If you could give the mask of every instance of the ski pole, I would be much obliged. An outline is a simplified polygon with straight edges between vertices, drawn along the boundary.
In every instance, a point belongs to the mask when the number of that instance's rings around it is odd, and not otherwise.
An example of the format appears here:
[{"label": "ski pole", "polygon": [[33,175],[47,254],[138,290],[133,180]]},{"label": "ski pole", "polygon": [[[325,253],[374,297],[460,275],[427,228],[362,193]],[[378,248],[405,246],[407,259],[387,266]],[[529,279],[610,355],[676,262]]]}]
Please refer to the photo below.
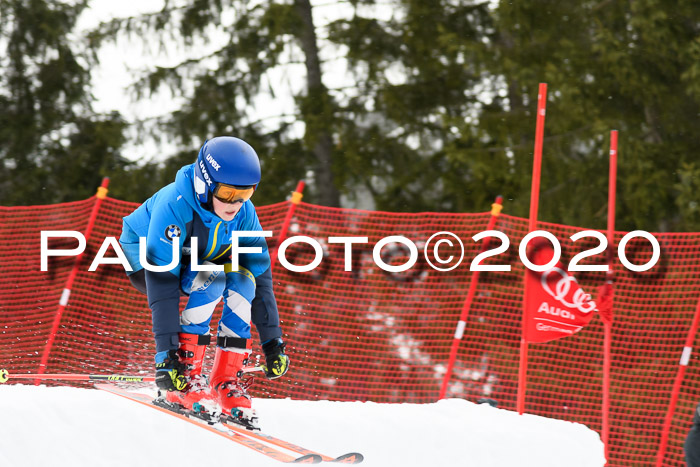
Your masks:
[{"label": "ski pole", "polygon": [[79,381],[103,381],[126,382],[154,382],[156,377],[150,376],[124,375],[100,375],[72,374],[68,373],[64,374],[39,374],[35,373],[19,374],[10,374],[6,369],[0,369],[0,383],[5,383],[10,379],[25,379],[48,380]]},{"label": "ski pole", "polygon": [[[78,374],[67,373],[61,374],[38,374],[34,373],[20,374],[11,374],[5,369],[0,369],[0,384],[5,383],[10,379],[25,379],[48,380],[79,381],[100,381],[123,382],[154,382],[156,377],[150,376],[128,375],[120,375],[116,374],[108,375],[100,375]],[[257,371],[263,371],[262,367],[257,366],[253,367],[248,367],[241,370],[244,374]]]}]

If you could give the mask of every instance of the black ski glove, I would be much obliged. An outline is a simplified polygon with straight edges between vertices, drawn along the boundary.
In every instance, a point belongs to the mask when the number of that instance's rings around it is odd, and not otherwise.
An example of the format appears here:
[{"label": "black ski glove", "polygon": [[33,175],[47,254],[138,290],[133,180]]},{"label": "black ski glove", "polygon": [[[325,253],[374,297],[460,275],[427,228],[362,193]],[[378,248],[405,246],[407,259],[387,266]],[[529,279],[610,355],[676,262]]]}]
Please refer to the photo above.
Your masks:
[{"label": "black ski glove", "polygon": [[276,338],[263,343],[262,347],[266,358],[266,364],[262,366],[266,376],[269,379],[275,379],[284,375],[288,370],[290,363],[290,359],[284,352],[286,345],[281,338]]},{"label": "black ski glove", "polygon": [[186,369],[185,365],[180,362],[177,354],[177,350],[172,349],[168,351],[158,352],[156,355],[156,385],[161,389],[169,391],[183,391],[187,386],[187,382],[183,373]]}]

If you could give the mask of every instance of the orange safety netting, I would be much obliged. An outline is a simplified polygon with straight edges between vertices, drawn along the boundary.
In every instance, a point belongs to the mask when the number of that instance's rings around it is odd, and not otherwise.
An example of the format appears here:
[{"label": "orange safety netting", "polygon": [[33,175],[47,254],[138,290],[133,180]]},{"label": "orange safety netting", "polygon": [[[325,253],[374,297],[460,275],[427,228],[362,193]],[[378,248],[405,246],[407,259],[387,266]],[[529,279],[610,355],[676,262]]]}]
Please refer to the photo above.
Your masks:
[{"label": "orange safety netting", "polygon": [[[481,246],[470,238],[487,227],[490,214],[402,214],[327,208],[302,203],[297,206],[288,234],[315,237],[324,247],[324,260],[313,272],[293,273],[277,263],[274,269],[276,293],[292,367],[287,376],[273,382],[259,381],[252,395],[260,397],[426,403],[437,400],[455,330],[469,282],[469,265]],[[661,261],[647,273],[629,272],[616,261],[611,387],[610,466],[648,465],[654,461],[678,363],[700,293],[700,234],[664,234],[655,234],[661,245]],[[95,273],[87,270],[106,236],[120,237],[121,219],[138,205],[108,198],[103,201],[49,357],[46,372],[152,374],[154,349],[147,298],[132,288],[120,265],[101,265]],[[84,230],[96,198],[62,205],[0,208],[0,367],[16,374],[37,371],[66,281],[75,258],[49,258],[48,272],[40,272],[40,232],[47,230]],[[487,262],[512,265],[511,272],[482,272],[447,395],[475,401],[485,397],[497,400],[500,408],[515,410],[516,401],[524,268],[518,257],[518,243],[527,232],[527,220],[501,214],[495,226],[511,239],[509,251]],[[601,424],[603,324],[598,316],[576,336],[544,344],[530,344],[526,412],[583,423],[600,432]],[[686,373],[671,430],[665,465],[683,465],[682,446],[700,390],[697,356],[693,356]],[[389,273],[379,268],[372,259],[372,248],[382,237],[402,234],[419,246],[419,261],[406,272]],[[422,246],[434,232],[449,231],[461,238],[466,248],[464,264],[449,272],[436,272],[423,258]],[[559,237],[565,265],[578,252],[598,245],[592,238],[573,243],[568,237],[582,228],[540,223],[538,227]],[[289,206],[288,202],[257,208],[263,227],[277,235]],[[369,243],[353,246],[353,271],[344,271],[344,245],[328,243],[330,236],[367,236]],[[627,257],[636,265],[648,261],[651,249],[646,241],[638,238],[627,246]],[[296,265],[309,264],[314,257],[312,247],[298,243],[287,250],[287,258]],[[605,273],[575,273],[584,290],[596,296]],[[383,258],[389,264],[403,264],[408,253],[392,243],[383,250]],[[48,243],[51,248],[75,248],[77,240],[55,239]],[[605,264],[604,254],[591,259],[597,264]],[[256,344],[253,355],[262,354]],[[616,245],[624,234],[616,234]]]}]

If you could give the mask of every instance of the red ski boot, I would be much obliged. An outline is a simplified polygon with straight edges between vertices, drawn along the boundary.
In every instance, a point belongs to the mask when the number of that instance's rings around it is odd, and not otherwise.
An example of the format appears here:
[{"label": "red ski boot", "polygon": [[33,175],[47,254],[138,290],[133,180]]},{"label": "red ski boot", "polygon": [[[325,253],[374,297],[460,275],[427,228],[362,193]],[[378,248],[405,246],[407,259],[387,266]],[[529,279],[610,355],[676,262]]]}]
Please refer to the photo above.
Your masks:
[{"label": "red ski boot", "polygon": [[251,408],[251,398],[247,392],[248,383],[241,381],[242,369],[246,363],[250,350],[245,348],[230,348],[225,349],[217,346],[213,369],[210,378],[210,392],[222,410],[222,415],[231,417],[231,421],[254,428],[257,418]]},{"label": "red ski boot", "polygon": [[211,339],[211,335],[198,335],[194,334],[180,333],[179,336],[180,344],[178,352],[180,362],[186,365],[187,369],[185,370],[184,375],[188,382],[188,387],[183,391],[168,391],[166,394],[166,400],[170,402],[179,404],[188,409],[197,411],[195,405],[205,401],[202,399],[208,399],[213,402],[212,396],[210,395],[206,379],[202,374],[202,365],[207,347]]}]

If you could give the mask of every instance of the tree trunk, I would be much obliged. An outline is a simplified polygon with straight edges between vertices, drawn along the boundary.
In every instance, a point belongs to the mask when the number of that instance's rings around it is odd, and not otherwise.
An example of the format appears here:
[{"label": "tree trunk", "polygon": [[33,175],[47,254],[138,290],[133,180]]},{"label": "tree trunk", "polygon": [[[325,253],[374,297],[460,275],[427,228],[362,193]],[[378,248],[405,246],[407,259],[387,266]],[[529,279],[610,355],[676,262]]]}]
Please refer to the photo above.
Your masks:
[{"label": "tree trunk", "polygon": [[295,6],[304,26],[299,36],[301,47],[305,55],[305,62],[307,74],[307,91],[306,104],[302,106],[302,112],[306,127],[305,141],[312,149],[317,161],[316,182],[320,204],[335,207],[340,207],[340,195],[335,183],[332,167],[333,155],[333,148],[331,128],[331,123],[333,119],[331,102],[327,90],[322,82],[317,42],[312,15],[312,8],[309,0],[295,0]]}]

